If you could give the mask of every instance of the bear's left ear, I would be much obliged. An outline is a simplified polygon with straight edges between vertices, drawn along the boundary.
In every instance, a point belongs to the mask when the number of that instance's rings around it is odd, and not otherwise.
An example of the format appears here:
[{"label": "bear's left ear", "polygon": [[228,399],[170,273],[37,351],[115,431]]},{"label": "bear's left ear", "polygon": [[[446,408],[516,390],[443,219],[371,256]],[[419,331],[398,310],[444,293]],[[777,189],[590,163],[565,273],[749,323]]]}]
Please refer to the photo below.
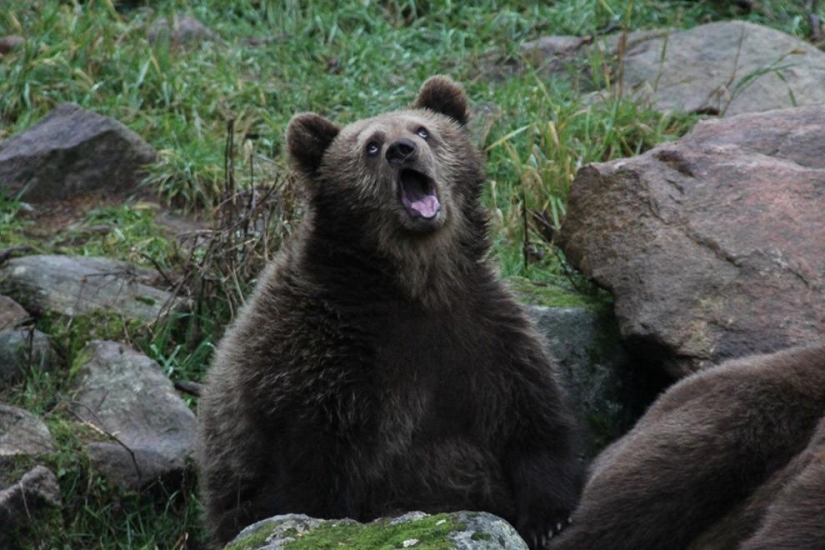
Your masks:
[{"label": "bear's left ear", "polygon": [[439,75],[431,77],[422,85],[417,99],[412,108],[425,108],[447,116],[464,126],[468,121],[468,100],[463,88],[448,77]]},{"label": "bear's left ear", "polygon": [[340,131],[340,127],[315,113],[301,113],[293,117],[289,123],[286,132],[287,147],[295,167],[308,176],[314,175],[320,166],[323,155]]}]

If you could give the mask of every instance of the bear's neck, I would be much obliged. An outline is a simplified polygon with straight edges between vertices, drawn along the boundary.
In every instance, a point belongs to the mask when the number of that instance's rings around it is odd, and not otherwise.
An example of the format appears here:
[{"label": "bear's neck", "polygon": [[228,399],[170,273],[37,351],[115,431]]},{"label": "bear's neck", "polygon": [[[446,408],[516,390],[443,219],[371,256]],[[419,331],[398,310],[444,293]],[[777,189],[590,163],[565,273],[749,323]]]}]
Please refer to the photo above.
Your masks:
[{"label": "bear's neck", "polygon": [[304,266],[312,270],[315,278],[324,287],[333,292],[363,292],[369,296],[410,301],[429,309],[444,309],[466,300],[466,296],[473,291],[475,281],[486,280],[489,270],[476,247],[467,246],[452,232],[432,235],[425,238],[410,238],[390,243],[366,244],[363,239],[310,226],[304,239]]},{"label": "bear's neck", "polygon": [[462,300],[466,293],[470,291],[469,284],[473,279],[473,273],[481,267],[469,258],[464,250],[450,242],[428,242],[401,243],[383,250],[383,254],[389,258],[388,262],[399,287],[410,299],[432,308],[448,308],[458,300]]}]

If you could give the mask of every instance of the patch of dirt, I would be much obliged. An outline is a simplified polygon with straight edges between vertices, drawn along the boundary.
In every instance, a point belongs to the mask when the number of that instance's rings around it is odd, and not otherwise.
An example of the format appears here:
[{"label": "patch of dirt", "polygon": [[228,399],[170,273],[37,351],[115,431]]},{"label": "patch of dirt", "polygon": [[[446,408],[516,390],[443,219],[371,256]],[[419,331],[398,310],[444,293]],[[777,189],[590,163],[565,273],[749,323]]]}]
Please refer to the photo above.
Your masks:
[{"label": "patch of dirt", "polygon": [[[125,203],[122,198],[95,194],[66,200],[33,204],[20,215],[22,219],[35,222],[27,225],[22,236],[42,244],[50,243],[57,239],[64,245],[74,246],[81,245],[93,237],[107,234],[112,228],[110,224],[90,224],[87,220],[88,213],[93,210],[120,206]],[[159,203],[150,199],[130,199],[125,202],[137,209],[148,209],[156,212],[154,221],[168,239],[180,241],[191,234],[206,230],[210,225],[199,217],[186,216]]]}]

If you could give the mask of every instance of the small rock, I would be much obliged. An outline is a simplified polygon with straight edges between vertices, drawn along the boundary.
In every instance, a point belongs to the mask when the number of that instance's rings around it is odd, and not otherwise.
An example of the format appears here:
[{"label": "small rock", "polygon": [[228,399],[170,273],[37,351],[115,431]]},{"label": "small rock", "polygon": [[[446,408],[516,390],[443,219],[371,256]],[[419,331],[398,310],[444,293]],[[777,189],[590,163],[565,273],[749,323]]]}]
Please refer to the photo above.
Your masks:
[{"label": "small rock", "polygon": [[0,193],[31,202],[38,202],[69,199],[95,191],[123,194],[134,192],[141,178],[140,170],[156,159],[156,151],[139,136],[117,121],[97,114],[70,103],[60,105],[26,131],[0,144]]},{"label": "small rock", "polygon": [[22,409],[8,405],[0,403],[0,458],[22,455],[34,457],[50,453],[54,450],[54,444],[49,430],[40,418]]},{"label": "small rock", "polygon": [[51,344],[49,336],[33,328],[21,328],[17,329],[0,331],[0,383],[9,384],[17,382],[28,372],[32,369],[37,369],[42,372],[53,370],[57,355]]},{"label": "small rock", "polygon": [[611,310],[600,310],[584,307],[552,307],[533,305],[526,308],[545,341],[549,352],[563,376],[570,404],[585,431],[584,438],[587,455],[594,456],[603,447],[629,430],[670,380],[665,377],[656,377],[628,355],[623,345],[615,316]]},{"label": "small rock", "polygon": [[[349,519],[339,520],[323,520],[314,518],[301,514],[287,514],[266,519],[255,523],[243,529],[233,541],[226,548],[234,546],[250,550],[281,550],[287,544],[311,532],[319,526],[332,522],[336,525],[354,525],[358,523]],[[253,536],[256,543],[252,544]]]},{"label": "small rock", "polygon": [[527,545],[514,528],[506,521],[494,515],[484,512],[471,512],[463,511],[448,515],[454,519],[454,525],[460,526],[448,538],[454,545],[454,550],[527,550]]},{"label": "small rock", "polygon": [[166,377],[157,363],[144,355],[116,342],[92,341],[80,352],[80,357],[88,358],[79,368],[74,385],[74,411],[78,416],[106,433],[114,436],[111,441],[89,443],[87,447],[93,466],[104,474],[110,482],[126,490],[137,490],[161,478],[181,476],[185,469],[187,459],[193,452],[196,428],[195,416],[174,390],[172,382]]},{"label": "small rock", "polygon": [[0,295],[0,331],[15,328],[29,320],[30,316],[28,312],[14,300],[7,296]]},{"label": "small rock", "polygon": [[219,36],[213,31],[209,29],[193,16],[189,15],[174,15],[168,18],[164,17],[158,18],[149,29],[148,34],[148,39],[150,43],[169,41],[174,46],[186,46],[205,41],[214,41],[219,40]]},{"label": "small rock", "polygon": [[0,535],[0,548],[17,548],[17,536],[21,535],[52,509],[62,507],[58,482],[53,472],[43,466],[36,466],[22,477],[20,481],[7,488],[0,488]]},{"label": "small rock", "polygon": [[8,53],[18,48],[24,44],[26,40],[22,37],[17,35],[8,35],[0,38],[0,56]]}]

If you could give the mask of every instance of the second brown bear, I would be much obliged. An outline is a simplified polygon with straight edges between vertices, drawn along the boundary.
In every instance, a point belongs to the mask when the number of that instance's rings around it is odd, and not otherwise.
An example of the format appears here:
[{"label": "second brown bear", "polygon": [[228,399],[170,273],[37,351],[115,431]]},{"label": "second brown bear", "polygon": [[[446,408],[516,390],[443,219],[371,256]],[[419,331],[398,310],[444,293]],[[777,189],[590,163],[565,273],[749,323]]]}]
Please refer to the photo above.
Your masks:
[{"label": "second brown bear", "polygon": [[606,449],[595,462],[572,525],[551,547],[555,550],[825,550],[825,344],[730,361],[684,379],[665,393],[650,409],[631,432]]}]

